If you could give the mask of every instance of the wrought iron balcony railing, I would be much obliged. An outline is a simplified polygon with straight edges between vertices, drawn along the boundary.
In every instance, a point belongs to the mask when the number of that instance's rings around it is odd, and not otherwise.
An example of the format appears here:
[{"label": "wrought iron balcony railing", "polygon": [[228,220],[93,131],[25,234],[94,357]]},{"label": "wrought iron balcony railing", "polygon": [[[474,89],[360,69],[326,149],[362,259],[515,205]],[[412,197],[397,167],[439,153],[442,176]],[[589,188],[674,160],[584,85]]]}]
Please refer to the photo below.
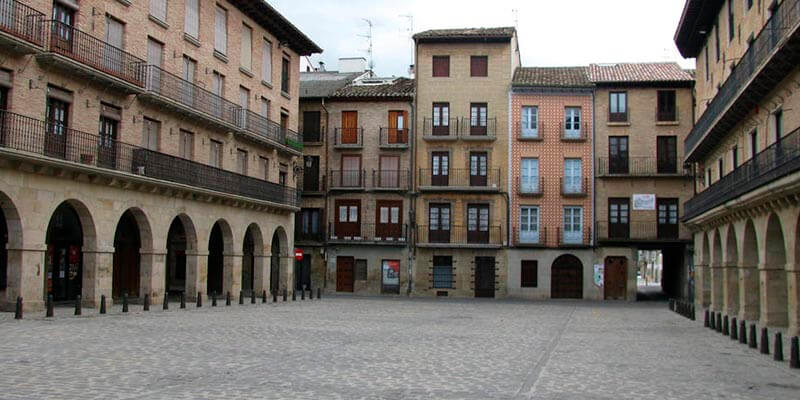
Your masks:
[{"label": "wrought iron balcony railing", "polygon": [[[693,128],[685,140],[685,151],[690,158],[700,144],[711,149],[719,140],[710,136],[727,134],[740,119],[742,114],[750,112],[762,97],[772,90],[775,84],[783,78],[782,74],[792,70],[798,64],[790,58],[796,51],[788,48],[785,54],[779,54],[782,50],[775,50],[785,39],[796,32],[800,23],[800,0],[785,0],[776,4],[771,16],[738,62],[728,78],[722,85],[703,113],[697,120]],[[775,71],[765,67],[771,64],[775,64]]]},{"label": "wrought iron balcony railing", "polygon": [[591,227],[587,226],[584,226],[581,232],[564,231],[563,227],[557,227],[556,232],[556,236],[559,247],[582,247],[591,246],[592,238]]},{"label": "wrought iron balcony railing", "polygon": [[268,140],[276,144],[283,146],[288,146],[298,151],[302,151],[303,145],[298,134],[290,129],[283,128],[280,124],[265,117],[249,110],[240,109],[240,112],[243,117],[240,121],[241,128],[245,131]]},{"label": "wrought iron balcony railing", "polygon": [[311,177],[304,174],[299,176],[302,183],[303,193],[307,194],[311,192],[325,192],[327,183],[326,175],[322,174],[323,175],[316,174],[316,177]]},{"label": "wrought iron balcony railing", "polygon": [[620,158],[598,157],[597,174],[600,177],[646,177],[665,176],[672,177],[679,176],[686,177],[690,176],[690,172],[685,169],[681,166],[679,167],[678,161],[682,156],[677,156],[672,160],[659,160],[655,157],[642,157]]},{"label": "wrought iron balcony railing", "polygon": [[499,168],[490,168],[483,174],[470,169],[450,169],[444,172],[438,170],[436,175],[433,174],[434,170],[430,169],[419,169],[419,186],[427,190],[467,190],[490,191],[498,191],[502,188],[500,179],[501,171]]},{"label": "wrought iron balcony railing", "polygon": [[25,40],[37,46],[43,46],[44,42],[44,36],[43,31],[45,18],[45,14],[26,5],[16,0],[2,0],[0,3],[0,31],[21,39]]},{"label": "wrought iron balcony railing", "polygon": [[683,221],[687,221],[707,211],[787,175],[800,171],[800,127],[771,145],[695,196],[685,203]]},{"label": "wrought iron balcony railing", "polygon": [[446,119],[447,125],[439,124],[434,125],[434,120],[430,118],[423,118],[423,137],[428,140],[454,140],[458,138],[458,118],[450,118]]},{"label": "wrought iron balcony railing", "polygon": [[332,242],[357,243],[362,244],[367,243],[393,245],[406,245],[408,242],[408,226],[405,224],[387,224],[365,223],[345,224],[329,223],[328,228],[330,235],[328,239]]},{"label": "wrought iron balcony railing", "polygon": [[334,148],[347,149],[359,149],[363,147],[363,128],[335,128],[334,143],[333,142]]},{"label": "wrought iron balcony railing", "polygon": [[312,242],[321,243],[325,241],[326,232],[324,230],[324,222],[322,222],[319,227],[320,230],[317,232],[305,232],[296,225],[295,232],[295,242]]},{"label": "wrought iron balcony railing", "polygon": [[629,109],[625,108],[627,109],[623,112],[613,112],[609,111],[608,116],[608,122],[611,123],[625,123],[629,122]]},{"label": "wrought iron balcony railing", "polygon": [[595,224],[595,231],[599,241],[615,241],[644,240],[648,241],[663,240],[674,241],[679,239],[679,224],[659,224],[654,220],[652,221],[630,221],[626,224],[614,223],[613,224],[608,221],[597,221]]},{"label": "wrought iron balcony railing", "polygon": [[532,230],[521,231],[518,226],[514,226],[512,232],[513,238],[512,238],[514,246],[521,247],[545,247],[548,243],[547,227],[540,225],[538,231],[530,231]]},{"label": "wrought iron balcony railing", "polygon": [[99,71],[123,80],[138,87],[144,87],[146,74],[145,61],[125,51],[74,27],[55,20],[45,21],[48,31],[47,51],[64,56]]},{"label": "wrought iron balcony railing", "polygon": [[372,188],[378,190],[407,190],[411,187],[410,178],[411,176],[408,170],[372,170]]},{"label": "wrought iron balcony railing", "polygon": [[589,178],[576,179],[567,179],[561,176],[560,181],[561,194],[565,197],[583,197],[588,195]]},{"label": "wrought iron balcony railing", "polygon": [[516,133],[517,140],[522,141],[540,141],[544,140],[545,130],[545,125],[544,121],[538,121],[537,125],[535,129],[531,129],[523,130],[521,122],[517,121],[515,124],[514,129]]},{"label": "wrought iron balcony railing", "polygon": [[459,126],[459,135],[462,140],[492,140],[496,139],[497,123],[497,118],[487,118],[484,125],[478,124],[480,123],[473,124],[471,118],[467,117],[461,119]]},{"label": "wrought iron balcony railing", "polygon": [[545,177],[541,176],[534,178],[529,178],[525,180],[519,175],[517,178],[517,192],[519,196],[532,197],[538,197],[544,195]]},{"label": "wrought iron balcony railing", "polygon": [[562,120],[559,125],[559,128],[561,136],[561,140],[565,142],[583,142],[587,141],[588,135],[588,125],[585,123],[580,123],[579,128],[577,129],[565,129],[565,124]]},{"label": "wrought iron balcony railing", "polygon": [[471,244],[477,247],[484,246],[501,246],[503,243],[502,230],[501,226],[463,226],[451,225],[444,229],[440,226],[435,229],[431,229],[431,226],[423,225],[417,226],[417,243],[425,245],[439,245],[443,246],[452,245],[456,245],[469,247]]},{"label": "wrought iron balcony railing", "polygon": [[329,186],[330,190],[357,190],[366,188],[366,179],[367,175],[366,170],[333,170],[329,171]]},{"label": "wrought iron balcony railing", "polygon": [[233,195],[295,207],[299,206],[299,193],[296,189],[214,167],[118,141],[108,137],[91,134],[5,111],[0,111],[0,147],[3,147],[81,164],[88,166],[134,174],[146,177]]},{"label": "wrought iron balcony railing", "polygon": [[380,147],[389,149],[393,148],[404,149],[408,148],[409,144],[409,128],[402,128],[400,129],[396,128],[380,127]]}]

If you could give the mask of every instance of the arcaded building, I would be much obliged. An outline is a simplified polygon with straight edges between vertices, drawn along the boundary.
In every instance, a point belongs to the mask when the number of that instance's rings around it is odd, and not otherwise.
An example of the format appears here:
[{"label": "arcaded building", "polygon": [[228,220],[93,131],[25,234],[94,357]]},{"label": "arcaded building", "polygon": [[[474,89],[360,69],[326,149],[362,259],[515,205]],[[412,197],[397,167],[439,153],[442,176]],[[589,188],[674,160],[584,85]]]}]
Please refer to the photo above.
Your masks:
[{"label": "arcaded building", "polygon": [[695,168],[695,194],[685,205],[683,220],[694,234],[695,302],[697,306],[760,325],[785,329],[792,335],[800,333],[800,241],[800,209],[798,202],[800,175],[800,91],[800,54],[797,50],[800,39],[800,1],[709,1],[687,0],[674,40],[684,57],[697,59],[695,124],[684,141],[685,161]]},{"label": "arcaded building", "polygon": [[42,309],[46,299],[74,302],[80,295],[84,304],[94,307],[102,297],[160,298],[165,294],[196,296],[293,288],[290,250],[293,245],[294,213],[299,210],[298,180],[301,170],[302,143],[298,136],[299,58],[322,50],[265,1],[186,1],[11,0],[0,3],[0,158],[1,236],[5,239],[0,261],[0,301],[5,309],[21,296],[27,310]]}]

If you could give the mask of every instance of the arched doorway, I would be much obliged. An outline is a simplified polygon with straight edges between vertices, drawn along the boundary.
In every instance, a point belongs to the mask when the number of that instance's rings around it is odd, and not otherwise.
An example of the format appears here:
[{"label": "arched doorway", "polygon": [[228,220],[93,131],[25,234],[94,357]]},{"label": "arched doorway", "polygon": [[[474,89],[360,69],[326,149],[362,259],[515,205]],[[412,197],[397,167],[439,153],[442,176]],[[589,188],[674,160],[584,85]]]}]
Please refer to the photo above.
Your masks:
[{"label": "arched doorway", "polygon": [[739,310],[739,276],[738,265],[739,255],[735,229],[733,225],[730,225],[727,232],[725,258],[724,262],[725,266],[725,287],[726,291],[725,295],[726,307],[727,314],[736,315]]},{"label": "arched doorway", "polygon": [[214,224],[211,231],[208,248],[208,263],[207,286],[207,294],[223,294],[224,267],[224,251],[225,245],[223,235],[222,227],[219,221]]},{"label": "arched doorway", "polygon": [[740,270],[740,307],[743,319],[754,321],[760,318],[760,289],[758,266],[760,261],[758,243],[754,224],[752,220],[748,220],[746,223],[742,243],[742,264]]},{"label": "arched doorway", "polygon": [[52,295],[55,301],[68,301],[76,299],[81,293],[83,273],[83,256],[82,252],[83,240],[83,230],[78,213],[71,204],[65,202],[57,207],[50,220],[47,231],[46,239],[47,249],[45,282],[47,295]]},{"label": "arched doorway", "polygon": [[114,239],[113,274],[112,283],[112,293],[114,298],[121,298],[123,295],[131,297],[138,297],[140,285],[140,255],[141,243],[139,227],[135,218],[132,212],[128,210],[121,217],[117,227]]},{"label": "arched doorway", "polygon": [[263,249],[263,237],[260,229],[256,223],[249,225],[246,231],[243,244],[242,275],[242,290],[248,295],[254,290],[260,291],[264,288]]},{"label": "arched doorway", "polygon": [[8,239],[8,229],[4,211],[0,208],[0,291],[6,290],[8,279],[7,281],[8,273],[8,256],[7,249],[9,240]]},{"label": "arched doorway", "polygon": [[281,289],[281,268],[282,258],[288,257],[288,249],[283,248],[288,245],[285,232],[282,227],[278,227],[272,237],[270,250],[271,254],[270,261],[270,290],[275,293]]},{"label": "arched doorway", "polygon": [[581,262],[577,257],[567,254],[559,257],[554,260],[551,269],[551,298],[558,299],[583,299],[583,267]]},{"label": "arched doorway", "polygon": [[[188,216],[182,214],[174,218],[171,223],[168,233],[167,240],[167,256],[166,260],[165,287],[167,292],[173,296],[178,296],[189,289],[187,282],[189,274],[189,269],[193,266],[191,260],[195,260],[195,258],[190,258],[189,254],[195,250],[196,242],[196,238],[194,226]],[[191,298],[195,293],[191,292],[189,297]]]},{"label": "arched doorway", "polygon": [[776,214],[771,214],[767,223],[764,280],[763,286],[765,289],[766,315],[762,315],[769,326],[788,326],[788,293],[786,273],[786,253],[784,237],[780,220]]}]

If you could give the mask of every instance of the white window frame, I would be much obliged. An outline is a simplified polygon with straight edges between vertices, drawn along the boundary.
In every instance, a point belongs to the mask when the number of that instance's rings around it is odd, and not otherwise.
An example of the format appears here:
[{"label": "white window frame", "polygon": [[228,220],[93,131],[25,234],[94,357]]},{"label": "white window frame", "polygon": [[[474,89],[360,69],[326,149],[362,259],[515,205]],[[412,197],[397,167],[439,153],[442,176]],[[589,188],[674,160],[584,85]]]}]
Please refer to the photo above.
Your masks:
[{"label": "white window frame", "polygon": [[[563,219],[562,224],[563,234],[563,243],[568,244],[582,244],[583,240],[583,207],[577,206],[566,206],[563,210]],[[577,216],[577,229],[575,226]]]},{"label": "white window frame", "polygon": [[519,238],[521,243],[534,244],[538,244],[540,240],[540,206],[520,206],[520,225]]},{"label": "white window frame", "polygon": [[539,138],[538,106],[523,106],[521,113],[521,120],[522,138]]},{"label": "white window frame", "polygon": [[564,137],[568,139],[579,139],[581,136],[581,125],[583,122],[581,118],[582,111],[580,107],[566,107],[565,112]]},{"label": "white window frame", "polygon": [[563,187],[564,193],[573,194],[581,193],[582,179],[582,159],[578,158],[564,158],[564,168]]},{"label": "white window frame", "polygon": [[522,193],[539,193],[540,178],[539,165],[539,158],[522,158],[520,164],[520,187]]}]

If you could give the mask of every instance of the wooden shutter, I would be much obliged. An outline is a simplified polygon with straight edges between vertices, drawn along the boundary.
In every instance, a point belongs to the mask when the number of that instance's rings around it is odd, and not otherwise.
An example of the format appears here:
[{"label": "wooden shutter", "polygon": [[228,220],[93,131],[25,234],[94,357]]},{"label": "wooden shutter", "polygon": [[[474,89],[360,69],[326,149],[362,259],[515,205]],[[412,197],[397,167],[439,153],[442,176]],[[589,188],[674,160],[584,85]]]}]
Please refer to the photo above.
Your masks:
[{"label": "wooden shutter", "polygon": [[227,51],[227,11],[221,7],[217,6],[215,17],[215,50],[225,55]]},{"label": "wooden shutter", "polygon": [[263,46],[262,63],[262,80],[268,83],[272,83],[272,46],[270,41],[264,40]]},{"label": "wooden shutter", "polygon": [[167,0],[150,0],[150,15],[166,23],[167,7]]},{"label": "wooden shutter", "polygon": [[538,260],[521,260],[521,287],[538,287]]},{"label": "wooden shutter", "polygon": [[161,67],[162,63],[163,49],[163,45],[155,40],[149,39],[148,38],[147,59],[148,64],[156,66]]},{"label": "wooden shutter", "polygon": [[252,30],[249,26],[242,24],[242,34],[240,39],[241,47],[241,53],[240,66],[248,70],[252,70]]},{"label": "wooden shutter", "polygon": [[448,77],[449,75],[450,59],[449,56],[433,56],[433,77]]},{"label": "wooden shutter", "polygon": [[471,56],[471,77],[483,77],[488,76],[488,56]]},{"label": "wooden shutter", "polygon": [[199,0],[185,0],[185,32],[189,35],[194,38],[198,38],[199,36],[198,32],[199,28]]}]

